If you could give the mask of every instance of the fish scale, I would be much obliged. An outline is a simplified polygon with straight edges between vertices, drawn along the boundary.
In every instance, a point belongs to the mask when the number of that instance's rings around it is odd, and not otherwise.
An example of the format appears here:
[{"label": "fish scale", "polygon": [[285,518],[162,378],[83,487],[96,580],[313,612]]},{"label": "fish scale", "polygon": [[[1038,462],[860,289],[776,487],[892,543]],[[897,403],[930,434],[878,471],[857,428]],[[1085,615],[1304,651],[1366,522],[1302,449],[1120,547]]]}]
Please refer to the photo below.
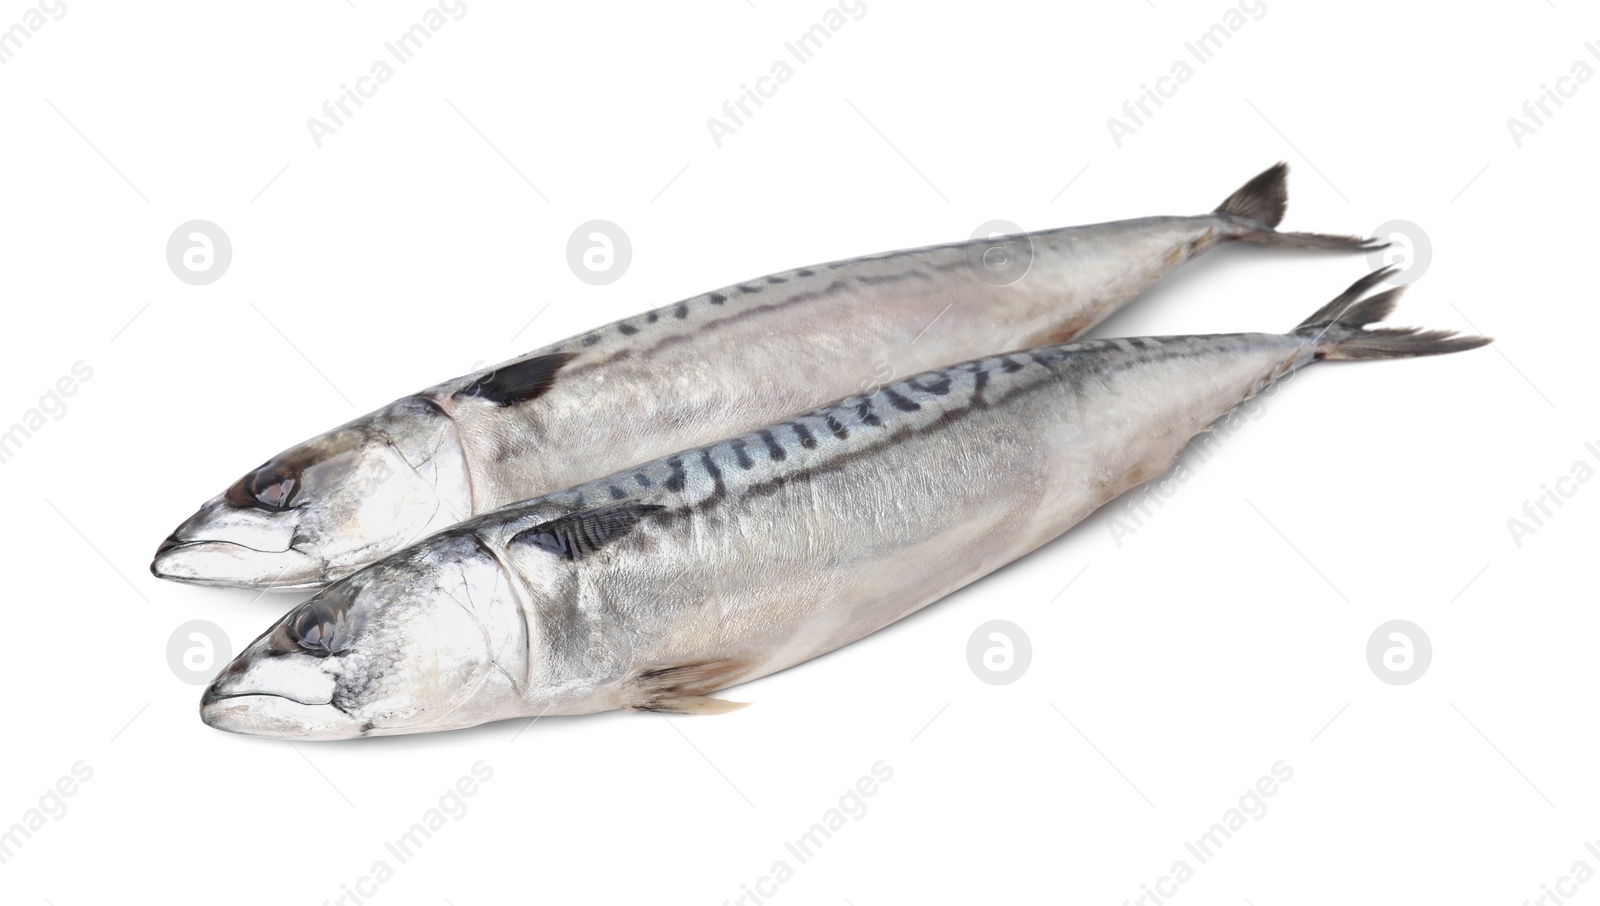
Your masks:
[{"label": "fish scale", "polygon": [[[739,485],[739,478],[724,479],[726,473],[751,477],[744,485],[771,481],[828,463],[831,458],[882,442],[882,432],[893,434],[942,417],[941,401],[952,397],[952,389],[974,392],[978,389],[977,372],[999,367],[999,357],[960,368],[967,377],[959,388],[949,373],[941,370],[864,395],[852,397],[775,426],[667,458],[627,474],[595,480],[549,499],[564,505],[579,506],[603,495],[617,500],[637,498],[642,491],[659,486],[687,505],[696,505],[728,483]],[[889,405],[883,415],[873,401],[898,399],[907,405]],[[937,381],[943,392],[936,392],[921,385],[921,381]],[[635,488],[626,487],[630,477]]]},{"label": "fish scale", "polygon": [[[579,508],[606,497],[615,500],[661,498],[644,492],[659,486],[676,506],[694,509],[711,497],[742,493],[830,465],[838,459],[893,443],[897,436],[943,423],[952,428],[950,416],[979,407],[1002,406],[1013,397],[1058,381],[1068,384],[1073,394],[1083,394],[1086,374],[1105,380],[1118,373],[1162,359],[1177,359],[1215,353],[1229,346],[1276,344],[1268,357],[1275,365],[1302,345],[1275,335],[1196,335],[1084,341],[982,359],[926,373],[867,394],[849,397],[776,426],[668,457],[631,472],[636,488],[627,488],[626,475],[604,477],[545,499],[559,507]],[[751,448],[765,450],[760,459],[750,457]]]},{"label": "fish scale", "polygon": [[[581,350],[601,352],[612,349],[646,357],[656,352],[660,343],[683,337],[685,331],[715,330],[721,322],[750,316],[753,307],[757,314],[774,312],[798,304],[824,301],[858,287],[883,287],[913,279],[931,283],[952,272],[973,270],[972,241],[860,257],[776,274],[781,290],[773,288],[773,276],[757,283],[736,284],[680,301],[667,309],[671,317],[661,317],[660,310],[615,322],[528,354],[508,364],[551,353]],[[1096,233],[1108,226],[1098,224],[1027,233],[1031,263],[1050,273],[1078,255],[1078,243],[1100,241]],[[1193,218],[1153,217],[1120,222],[1125,229],[1189,233]],[[1183,250],[1192,255],[1208,238],[1200,235],[1198,244]],[[663,337],[656,346],[643,345],[654,337]],[[847,279],[834,274],[838,270],[849,270]]]}]

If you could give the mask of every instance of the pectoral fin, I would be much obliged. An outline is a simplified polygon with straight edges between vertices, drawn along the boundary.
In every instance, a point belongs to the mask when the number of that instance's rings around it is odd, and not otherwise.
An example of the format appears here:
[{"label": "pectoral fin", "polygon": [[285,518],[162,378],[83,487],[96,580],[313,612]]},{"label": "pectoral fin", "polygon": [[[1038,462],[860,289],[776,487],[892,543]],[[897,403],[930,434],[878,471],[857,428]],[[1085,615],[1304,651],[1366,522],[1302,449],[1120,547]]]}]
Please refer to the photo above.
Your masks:
[{"label": "pectoral fin", "polygon": [[627,502],[588,509],[557,518],[517,533],[510,540],[510,544],[529,544],[565,559],[578,560],[597,551],[607,543],[632,531],[642,518],[665,509],[662,505]]},{"label": "pectoral fin", "polygon": [[500,367],[453,394],[457,397],[480,397],[500,406],[509,406],[535,399],[548,391],[555,381],[557,372],[578,354],[566,352],[542,355]]}]

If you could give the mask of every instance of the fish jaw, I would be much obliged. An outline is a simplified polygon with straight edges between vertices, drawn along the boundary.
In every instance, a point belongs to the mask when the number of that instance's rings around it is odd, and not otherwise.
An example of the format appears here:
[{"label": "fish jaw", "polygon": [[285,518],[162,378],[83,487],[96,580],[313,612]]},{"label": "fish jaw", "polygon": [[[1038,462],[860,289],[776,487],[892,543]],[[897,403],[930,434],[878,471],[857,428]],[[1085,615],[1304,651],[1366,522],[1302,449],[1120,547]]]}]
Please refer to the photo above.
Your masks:
[{"label": "fish jaw", "polygon": [[205,504],[160,544],[150,568],[156,577],[193,584],[254,589],[309,589],[327,585],[388,554],[471,515],[471,481],[456,424],[437,404],[421,397],[409,397],[281,453]]},{"label": "fish jaw", "polygon": [[149,568],[155,577],[196,585],[222,587],[292,589],[317,587],[325,582],[326,565],[322,560],[293,547],[296,519],[270,518],[277,515],[233,508],[219,496],[209,501],[161,543]]},{"label": "fish jaw", "polygon": [[162,549],[152,563],[151,570],[156,577],[187,584],[209,587],[255,589],[286,592],[310,590],[324,586],[327,580],[318,560],[297,551],[259,551],[227,542],[200,541]]},{"label": "fish jaw", "polygon": [[262,693],[212,697],[203,700],[201,707],[201,720],[209,726],[222,731],[252,736],[297,740],[333,740],[359,738],[365,734],[364,725],[327,703],[304,703],[279,695]]},{"label": "fish jaw", "polygon": [[202,721],[214,728],[247,735],[299,740],[332,740],[460,728],[524,713],[529,639],[518,596],[495,558],[468,532],[447,532],[331,585],[289,612],[238,655],[204,692],[199,710]]}]

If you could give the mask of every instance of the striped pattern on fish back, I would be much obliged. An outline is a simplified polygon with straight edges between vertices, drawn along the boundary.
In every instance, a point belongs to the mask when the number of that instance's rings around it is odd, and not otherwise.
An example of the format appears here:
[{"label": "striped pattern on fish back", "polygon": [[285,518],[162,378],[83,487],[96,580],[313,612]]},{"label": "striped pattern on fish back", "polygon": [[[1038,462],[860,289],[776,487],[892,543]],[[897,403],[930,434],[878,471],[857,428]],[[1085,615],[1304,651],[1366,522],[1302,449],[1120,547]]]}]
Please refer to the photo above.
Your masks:
[{"label": "striped pattern on fish back", "polygon": [[776,273],[686,298],[676,303],[607,324],[541,350],[537,354],[580,351],[600,354],[627,349],[649,352],[655,343],[666,341],[686,331],[703,330],[730,318],[756,316],[826,299],[853,289],[919,281],[932,284],[950,271],[970,267],[962,251],[945,245],[833,262]]},{"label": "striped pattern on fish back", "polygon": [[950,429],[972,412],[1000,407],[1029,393],[1057,386],[1077,395],[1111,382],[1117,374],[1157,360],[1225,353],[1230,346],[1258,342],[1272,335],[1229,335],[1123,338],[1075,342],[993,356],[926,372],[867,393],[855,395],[760,430],[675,454],[542,498],[540,504],[579,509],[630,499],[645,499],[677,509],[704,509],[748,495],[769,493],[803,474],[841,465],[911,435]]},{"label": "striped pattern on fish back", "polygon": [[[563,352],[588,352],[598,354],[628,350],[648,354],[657,342],[668,341],[688,330],[708,329],[729,318],[754,316],[820,300],[854,289],[863,290],[906,284],[938,284],[954,272],[976,272],[980,267],[972,251],[990,248],[995,240],[984,238],[901,250],[834,261],[775,273],[683,299],[678,302],[602,326],[537,351],[535,355]],[[1064,227],[1027,234],[1037,259],[1051,253],[1063,253],[1082,238],[1111,227],[1131,231],[1147,225],[1153,229],[1192,220],[1198,229],[1213,219],[1205,216],[1193,218],[1154,217],[1104,224]]]}]

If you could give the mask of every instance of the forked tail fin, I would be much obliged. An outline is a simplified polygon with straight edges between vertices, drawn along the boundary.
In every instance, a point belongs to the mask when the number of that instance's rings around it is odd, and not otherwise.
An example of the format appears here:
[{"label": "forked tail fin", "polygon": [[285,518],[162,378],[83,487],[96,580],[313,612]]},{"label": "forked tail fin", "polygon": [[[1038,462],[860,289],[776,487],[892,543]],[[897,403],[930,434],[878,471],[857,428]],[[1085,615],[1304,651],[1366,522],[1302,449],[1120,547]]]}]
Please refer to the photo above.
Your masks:
[{"label": "forked tail fin", "polygon": [[1458,334],[1452,331],[1402,327],[1366,329],[1367,325],[1381,321],[1391,314],[1404,287],[1398,287],[1364,298],[1368,292],[1398,270],[1394,267],[1385,267],[1363,277],[1296,327],[1292,334],[1314,340],[1316,359],[1347,360],[1397,358],[1444,354],[1477,348],[1492,342],[1492,338]]},{"label": "forked tail fin", "polygon": [[1266,245],[1295,248],[1365,251],[1386,246],[1387,241],[1350,236],[1297,232],[1281,232],[1275,229],[1284,216],[1288,197],[1286,180],[1288,169],[1287,162],[1279,162],[1256,176],[1230,196],[1213,212],[1235,221],[1244,230],[1231,234],[1228,238]]}]

